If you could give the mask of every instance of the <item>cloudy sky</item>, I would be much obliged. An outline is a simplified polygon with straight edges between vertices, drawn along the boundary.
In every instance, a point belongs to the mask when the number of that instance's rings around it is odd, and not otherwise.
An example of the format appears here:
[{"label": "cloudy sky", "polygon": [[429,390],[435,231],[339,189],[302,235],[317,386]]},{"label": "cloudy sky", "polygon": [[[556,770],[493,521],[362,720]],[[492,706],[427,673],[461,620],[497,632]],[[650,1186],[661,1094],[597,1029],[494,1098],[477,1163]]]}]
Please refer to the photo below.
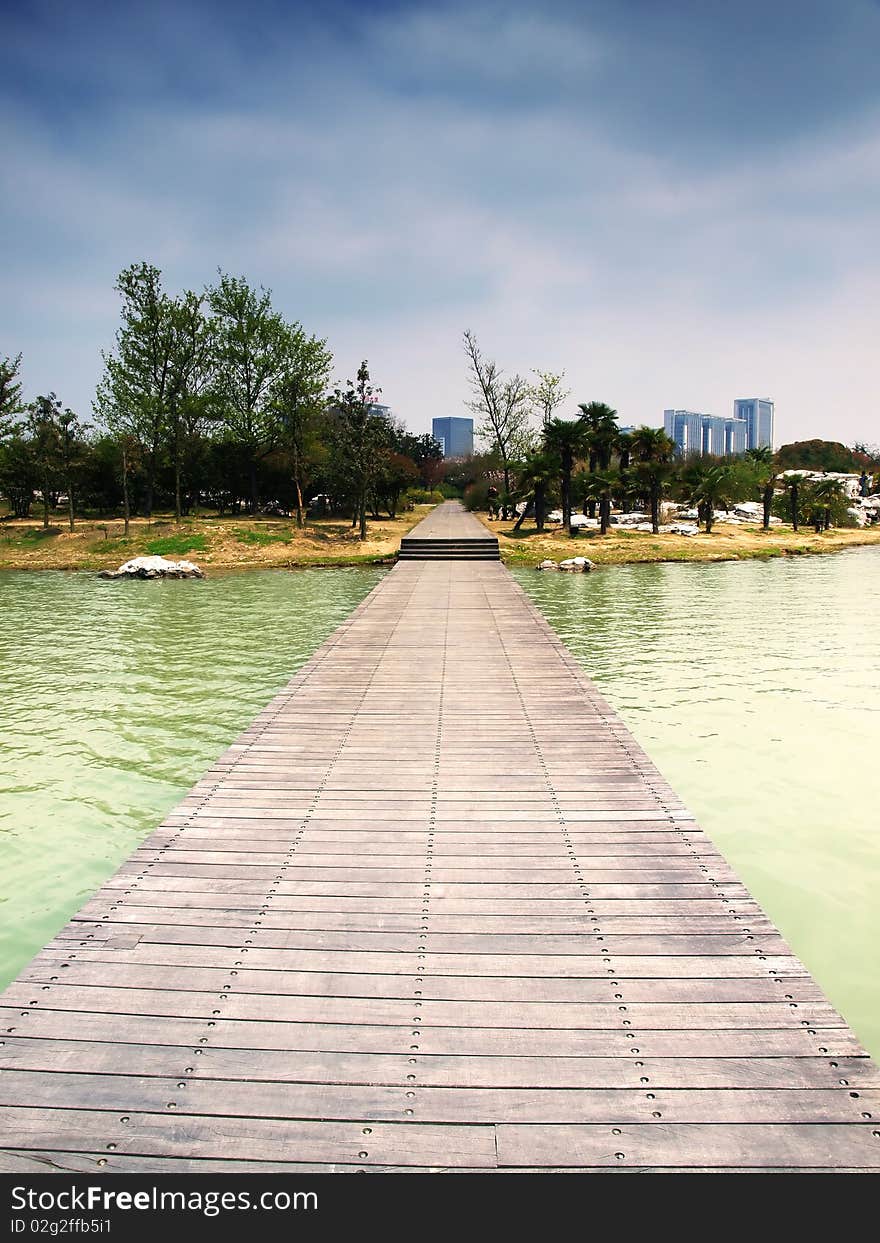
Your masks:
[{"label": "cloudy sky", "polygon": [[660,423],[665,405],[728,414],[735,396],[770,396],[777,402],[777,442],[813,436],[878,443],[877,348],[880,323],[880,2],[876,0],[587,0],[545,3],[246,0],[105,3],[100,0],[0,0],[0,271],[0,355],[23,352],[28,395],[50,388],[85,414],[118,318],[115,273],[143,258],[162,268],[169,288],[202,287],[220,267],[272,288],[278,309],[329,340],[341,380],[366,356],[388,403],[419,431],[436,415],[465,413],[466,383],[460,334],[468,327],[507,371],[565,370],[573,401],[598,399],[617,406],[623,423]]}]

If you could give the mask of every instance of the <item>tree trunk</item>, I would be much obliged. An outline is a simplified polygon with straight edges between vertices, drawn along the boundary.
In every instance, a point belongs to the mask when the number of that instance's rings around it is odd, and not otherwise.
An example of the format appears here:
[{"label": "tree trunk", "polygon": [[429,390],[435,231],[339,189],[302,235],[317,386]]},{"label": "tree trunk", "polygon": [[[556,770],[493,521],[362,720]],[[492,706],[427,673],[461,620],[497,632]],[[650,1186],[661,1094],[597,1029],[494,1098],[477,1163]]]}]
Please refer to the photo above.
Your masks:
[{"label": "tree trunk", "polygon": [[829,508],[826,508],[824,512],[824,530],[829,530],[831,525],[831,512]]},{"label": "tree trunk", "polygon": [[600,501],[600,534],[604,536],[607,534],[610,521],[611,497],[603,495]]},{"label": "tree trunk", "polygon": [[706,534],[711,533],[714,517],[714,509],[711,502],[705,502],[705,522]]},{"label": "tree trunk", "polygon": [[258,505],[257,483],[256,460],[252,454],[250,461],[249,475],[250,477],[250,511],[253,516],[257,513]]},{"label": "tree trunk", "polygon": [[766,532],[770,527],[771,510],[774,493],[772,484],[768,484],[764,490],[762,499],[763,503],[763,528]]},{"label": "tree trunk", "polygon": [[659,493],[653,490],[650,497],[651,515],[652,531],[655,535],[659,534],[659,504],[660,500]]},{"label": "tree trunk", "polygon": [[178,526],[181,521],[181,514],[182,510],[181,501],[181,478],[180,459],[179,452],[175,450],[175,522]]},{"label": "tree trunk", "polygon": [[303,501],[300,477],[299,458],[298,452],[294,449],[294,464],[293,479],[295,490],[295,504],[296,526],[301,529],[304,525],[303,516]]},{"label": "tree trunk", "polygon": [[45,486],[42,493],[43,513],[43,525],[44,529],[48,529],[49,525],[49,494],[48,490]]},{"label": "tree trunk", "polygon": [[127,451],[123,445],[123,491],[124,513],[124,537],[128,539],[130,520],[130,508],[128,478],[128,464]]},{"label": "tree trunk", "polygon": [[72,482],[72,478],[68,476],[67,484],[68,500],[68,506],[69,528],[72,533],[75,528],[74,499]]},{"label": "tree trunk", "polygon": [[366,493],[362,493],[359,508],[359,539],[364,542],[367,537]]},{"label": "tree trunk", "polygon": [[503,464],[504,484],[505,493],[502,508],[502,517],[505,521],[509,518],[508,505],[508,500],[510,493],[510,470],[508,461],[506,457]]},{"label": "tree trunk", "polygon": [[535,487],[534,502],[534,507],[536,527],[538,533],[543,533],[545,521],[546,493],[545,486],[542,484]]},{"label": "tree trunk", "polygon": [[798,490],[797,487],[790,489],[790,513],[792,526],[794,531],[798,532]]}]

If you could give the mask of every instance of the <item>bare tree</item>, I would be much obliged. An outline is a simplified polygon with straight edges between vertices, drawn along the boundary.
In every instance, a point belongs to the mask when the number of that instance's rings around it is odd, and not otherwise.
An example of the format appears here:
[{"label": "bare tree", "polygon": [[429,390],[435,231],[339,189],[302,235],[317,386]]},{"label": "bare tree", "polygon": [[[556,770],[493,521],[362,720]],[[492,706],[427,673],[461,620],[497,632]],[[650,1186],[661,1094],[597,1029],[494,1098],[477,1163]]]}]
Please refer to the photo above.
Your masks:
[{"label": "bare tree", "polygon": [[527,381],[517,374],[506,380],[494,361],[484,358],[473,333],[467,330],[464,334],[464,346],[468,361],[473,398],[467,404],[479,420],[477,432],[498,453],[502,464],[505,491],[503,517],[507,518],[507,502],[511,489],[511,463],[526,453],[530,446],[529,411],[531,400],[531,390]]}]

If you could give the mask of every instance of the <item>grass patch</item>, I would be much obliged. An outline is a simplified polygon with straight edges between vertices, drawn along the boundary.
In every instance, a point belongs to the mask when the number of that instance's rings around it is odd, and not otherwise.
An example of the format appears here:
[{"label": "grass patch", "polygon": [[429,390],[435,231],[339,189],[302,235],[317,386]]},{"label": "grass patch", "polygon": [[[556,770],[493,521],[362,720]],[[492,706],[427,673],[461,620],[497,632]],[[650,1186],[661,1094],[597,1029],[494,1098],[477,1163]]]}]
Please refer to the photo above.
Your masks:
[{"label": "grass patch", "polygon": [[62,533],[61,527],[50,527],[48,528],[36,528],[23,531],[9,536],[9,542],[22,547],[35,546],[50,538],[58,536]]},{"label": "grass patch", "polygon": [[207,552],[207,541],[205,536],[200,534],[178,534],[147,541],[144,547],[146,554],[163,556],[172,555],[180,556],[190,552]]},{"label": "grass patch", "polygon": [[270,530],[256,529],[250,530],[236,529],[232,532],[240,543],[251,546],[267,547],[279,543],[289,543],[293,534],[292,529]]}]

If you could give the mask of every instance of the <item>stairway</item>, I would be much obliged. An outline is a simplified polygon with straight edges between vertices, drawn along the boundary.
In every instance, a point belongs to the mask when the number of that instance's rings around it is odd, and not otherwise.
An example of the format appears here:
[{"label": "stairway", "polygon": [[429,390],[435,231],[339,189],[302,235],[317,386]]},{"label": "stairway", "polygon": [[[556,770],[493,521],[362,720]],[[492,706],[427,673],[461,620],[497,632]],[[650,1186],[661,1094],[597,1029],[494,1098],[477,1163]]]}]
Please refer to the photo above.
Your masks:
[{"label": "stairway", "polygon": [[477,538],[421,538],[410,536],[403,538],[398,556],[400,560],[500,560],[498,539],[488,534]]}]

